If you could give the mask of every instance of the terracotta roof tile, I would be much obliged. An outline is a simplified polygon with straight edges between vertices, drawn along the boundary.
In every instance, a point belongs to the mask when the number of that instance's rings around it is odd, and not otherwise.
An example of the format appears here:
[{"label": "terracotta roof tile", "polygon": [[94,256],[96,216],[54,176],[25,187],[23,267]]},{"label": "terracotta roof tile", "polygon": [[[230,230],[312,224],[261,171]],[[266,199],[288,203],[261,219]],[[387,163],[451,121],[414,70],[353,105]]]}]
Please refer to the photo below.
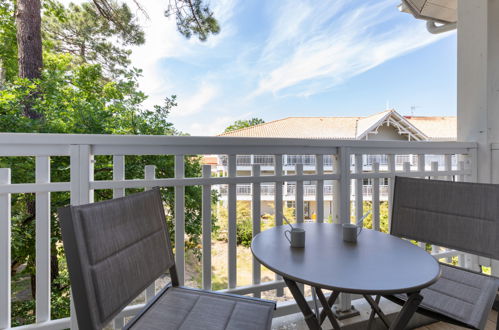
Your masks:
[{"label": "terracotta roof tile", "polygon": [[[390,112],[394,112],[394,110],[387,110],[367,117],[289,117],[226,133],[223,133],[218,136],[245,137],[264,137],[287,138],[330,139],[355,139],[368,129],[374,125]],[[456,117],[424,117],[404,116],[408,121],[432,140],[456,140]]]}]

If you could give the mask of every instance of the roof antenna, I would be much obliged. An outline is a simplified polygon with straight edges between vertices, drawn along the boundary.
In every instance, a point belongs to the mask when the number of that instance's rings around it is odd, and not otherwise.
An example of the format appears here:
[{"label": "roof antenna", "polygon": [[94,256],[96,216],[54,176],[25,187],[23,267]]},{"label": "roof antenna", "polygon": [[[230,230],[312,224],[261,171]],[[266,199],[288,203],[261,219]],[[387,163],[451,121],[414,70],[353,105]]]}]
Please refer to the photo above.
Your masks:
[{"label": "roof antenna", "polygon": [[412,116],[414,116],[416,108],[420,108],[420,106],[413,105],[410,107],[411,115]]},{"label": "roof antenna", "polygon": [[386,104],[386,108],[384,109],[389,110],[390,108],[389,100],[387,98]]}]

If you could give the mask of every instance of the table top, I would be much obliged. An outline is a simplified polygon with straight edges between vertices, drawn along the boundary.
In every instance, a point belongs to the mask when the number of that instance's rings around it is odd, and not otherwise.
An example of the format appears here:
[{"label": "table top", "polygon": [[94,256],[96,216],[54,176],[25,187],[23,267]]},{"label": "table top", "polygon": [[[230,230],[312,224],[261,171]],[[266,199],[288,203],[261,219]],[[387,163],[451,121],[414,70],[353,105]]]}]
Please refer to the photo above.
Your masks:
[{"label": "table top", "polygon": [[256,259],[262,264],[276,273],[297,282],[332,290],[351,293],[378,294],[407,293],[422,289],[436,282],[440,276],[440,265],[432,256],[422,249],[408,241],[386,234],[372,230],[364,229],[358,237],[358,243],[347,243],[342,240],[342,225],[322,223],[292,224],[306,230],[305,248],[292,248],[284,235],[284,231],[290,229],[287,225],[275,227],[258,234],[253,238],[251,249]]}]

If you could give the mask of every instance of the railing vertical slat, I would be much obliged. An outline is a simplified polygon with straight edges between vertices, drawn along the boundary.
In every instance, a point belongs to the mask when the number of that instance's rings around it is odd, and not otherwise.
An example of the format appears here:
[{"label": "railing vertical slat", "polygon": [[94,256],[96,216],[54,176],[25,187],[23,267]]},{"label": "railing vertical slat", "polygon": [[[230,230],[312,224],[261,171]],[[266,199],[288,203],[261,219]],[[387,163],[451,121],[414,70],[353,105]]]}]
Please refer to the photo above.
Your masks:
[{"label": "railing vertical slat", "polygon": [[[179,283],[182,286],[185,282],[185,243],[184,239],[185,233],[185,186],[175,186],[174,190],[175,196],[175,261],[178,275]],[[175,155],[175,178],[180,179],[185,178],[184,155]]]},{"label": "railing vertical slat", "polygon": [[[125,157],[122,155],[114,155],[113,158],[113,181],[123,181],[125,178]],[[125,195],[125,189],[123,188],[114,188],[113,191],[113,198],[117,198],[126,196]]]},{"label": "railing vertical slat", "polygon": [[[363,179],[356,179],[355,182],[355,211],[356,223],[362,218],[363,212],[363,192],[362,194]],[[363,159],[362,154],[355,154],[355,172],[358,174],[363,172],[363,168],[362,159]]]},{"label": "railing vertical slat", "polygon": [[[317,219],[316,221],[320,223],[324,222],[324,180],[317,180],[316,193],[316,199],[317,211],[316,215]],[[320,154],[316,156],[316,172],[319,176],[324,174],[324,155]]]},{"label": "railing vertical slat", "polygon": [[[274,196],[275,206],[275,226],[279,226],[283,224],[282,211],[283,213],[283,186],[284,182],[275,182],[275,192]],[[283,155],[275,155],[275,168],[274,172],[275,176],[281,176],[283,171]],[[284,292],[283,288],[276,289],[276,296],[283,296]],[[281,276],[276,274],[275,277],[276,280],[282,280]]]},{"label": "railing vertical slat", "polygon": [[[431,179],[439,179],[438,173],[438,162],[434,161],[432,162],[431,163],[431,173],[432,171]],[[439,249],[439,247],[434,245],[431,245],[431,249],[432,253],[438,253]]]},{"label": "railing vertical slat", "polygon": [[[2,193],[0,196],[0,275],[0,328],[10,328],[11,322],[11,194],[7,193]],[[11,171],[7,168],[0,168],[0,184],[11,184]]]},{"label": "railing vertical slat", "polygon": [[[36,238],[35,242],[36,256],[36,323],[46,322],[50,320],[50,238],[51,234],[50,225],[50,192],[36,192],[35,214],[36,218],[35,222]],[[36,178],[36,183],[50,183],[50,158],[46,156],[36,157],[36,168],[35,172]]]},{"label": "railing vertical slat", "polygon": [[[260,183],[253,183],[252,186],[252,233],[253,237],[259,233],[260,233],[261,225],[261,187]],[[254,285],[259,284],[261,280],[261,266],[254,256],[253,258],[252,266],[253,282]],[[252,177],[260,177],[260,165],[252,165]],[[257,292],[253,295],[256,297],[260,297],[262,293]]]},{"label": "railing vertical slat", "polygon": [[[212,220],[211,197],[211,185],[207,184],[202,186],[202,284],[204,290],[212,290],[211,256],[211,240]],[[203,178],[211,178],[211,165],[203,165]]]},{"label": "railing vertical slat", "polygon": [[[297,180],[296,183],[296,193],[295,197],[296,205],[296,222],[299,223],[303,223],[304,221],[304,195],[303,180]],[[296,175],[300,176],[303,175],[303,164],[296,164]]]},{"label": "railing vertical slat", "polygon": [[[425,170],[425,155],[423,154],[418,154],[417,157],[417,171],[420,172],[424,172]],[[418,242],[418,244],[421,248],[425,249],[425,243],[423,242]],[[424,179],[424,176],[423,177]]]},{"label": "railing vertical slat", "polygon": [[[463,161],[459,161],[458,164],[458,170],[460,171],[464,171],[465,169],[465,162]],[[466,177],[463,173],[462,175],[458,175],[456,179],[458,181],[465,181]]]},{"label": "railing vertical slat", "polygon": [[[71,145],[70,148],[70,201],[71,205],[79,205],[81,200],[80,196],[81,190],[80,185],[80,176],[82,163],[81,159],[80,146],[78,145]],[[72,294],[71,292],[70,299],[70,330],[76,330],[78,329],[76,313]]]},{"label": "railing vertical slat", "polygon": [[[229,288],[235,288],[237,284],[237,203],[236,184],[230,183],[228,186],[228,284]],[[236,159],[236,155],[229,155],[228,160],[228,177],[237,177]]]},{"label": "railing vertical slat", "polygon": [[395,155],[393,154],[388,154],[387,157],[387,169],[390,176],[389,180],[388,181],[389,185],[388,204],[389,215],[388,224],[388,231],[390,232],[391,225],[392,209],[393,194],[394,188],[395,174],[396,176],[395,169]]},{"label": "railing vertical slat", "polygon": [[[144,169],[144,176],[146,180],[154,180],[156,177],[156,166],[154,165],[146,165]],[[149,301],[155,296],[156,292],[156,286],[154,281],[145,291],[146,301]],[[148,190],[151,188],[147,188],[144,190]],[[124,167],[124,162],[123,164],[123,169]]]},{"label": "railing vertical slat", "polygon": [[[445,154],[444,159],[445,165],[444,163],[445,169],[445,171],[449,173],[450,172],[452,171],[452,155],[450,154]],[[447,180],[451,181],[453,180],[453,176],[451,174],[447,174]]]},{"label": "railing vertical slat", "polygon": [[[372,228],[377,231],[380,231],[380,195],[380,179],[378,178],[374,178],[373,181],[372,207]],[[374,173],[379,173],[379,164],[380,163],[376,162],[372,164]]]},{"label": "railing vertical slat", "polygon": [[90,187],[90,183],[94,180],[94,158],[91,152],[91,145],[80,145],[79,152],[80,153],[79,158],[80,163],[79,170],[80,168],[79,177],[79,186],[80,190],[79,197],[79,205],[83,204],[92,203],[94,200],[94,195],[93,191]]},{"label": "railing vertical slat", "polygon": [[338,201],[334,206],[338,206],[339,210],[337,212],[339,218],[338,223],[350,223],[350,213],[351,199],[350,188],[351,184],[350,175],[350,152],[348,148],[341,147],[338,151],[339,158],[337,162],[336,173],[340,172],[339,173],[340,177],[338,187],[339,185],[338,194],[335,189],[335,195],[332,197]]}]

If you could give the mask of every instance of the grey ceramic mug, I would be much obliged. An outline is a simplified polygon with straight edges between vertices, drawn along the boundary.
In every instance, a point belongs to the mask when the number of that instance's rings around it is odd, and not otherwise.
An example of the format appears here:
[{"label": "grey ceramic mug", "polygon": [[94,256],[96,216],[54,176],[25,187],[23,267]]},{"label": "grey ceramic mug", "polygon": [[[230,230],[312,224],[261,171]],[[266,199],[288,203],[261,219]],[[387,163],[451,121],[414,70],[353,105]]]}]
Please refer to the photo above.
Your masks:
[{"label": "grey ceramic mug", "polygon": [[[301,248],[305,247],[305,230],[301,228],[294,228],[291,230],[286,230],[284,234],[286,238],[290,243],[292,247]],[[289,232],[289,236],[288,238],[288,234]]]},{"label": "grey ceramic mug", "polygon": [[358,226],[354,224],[348,224],[348,223],[342,225],[343,236],[343,240],[346,242],[355,243],[357,242],[357,237],[360,233],[362,231],[362,227]]}]

